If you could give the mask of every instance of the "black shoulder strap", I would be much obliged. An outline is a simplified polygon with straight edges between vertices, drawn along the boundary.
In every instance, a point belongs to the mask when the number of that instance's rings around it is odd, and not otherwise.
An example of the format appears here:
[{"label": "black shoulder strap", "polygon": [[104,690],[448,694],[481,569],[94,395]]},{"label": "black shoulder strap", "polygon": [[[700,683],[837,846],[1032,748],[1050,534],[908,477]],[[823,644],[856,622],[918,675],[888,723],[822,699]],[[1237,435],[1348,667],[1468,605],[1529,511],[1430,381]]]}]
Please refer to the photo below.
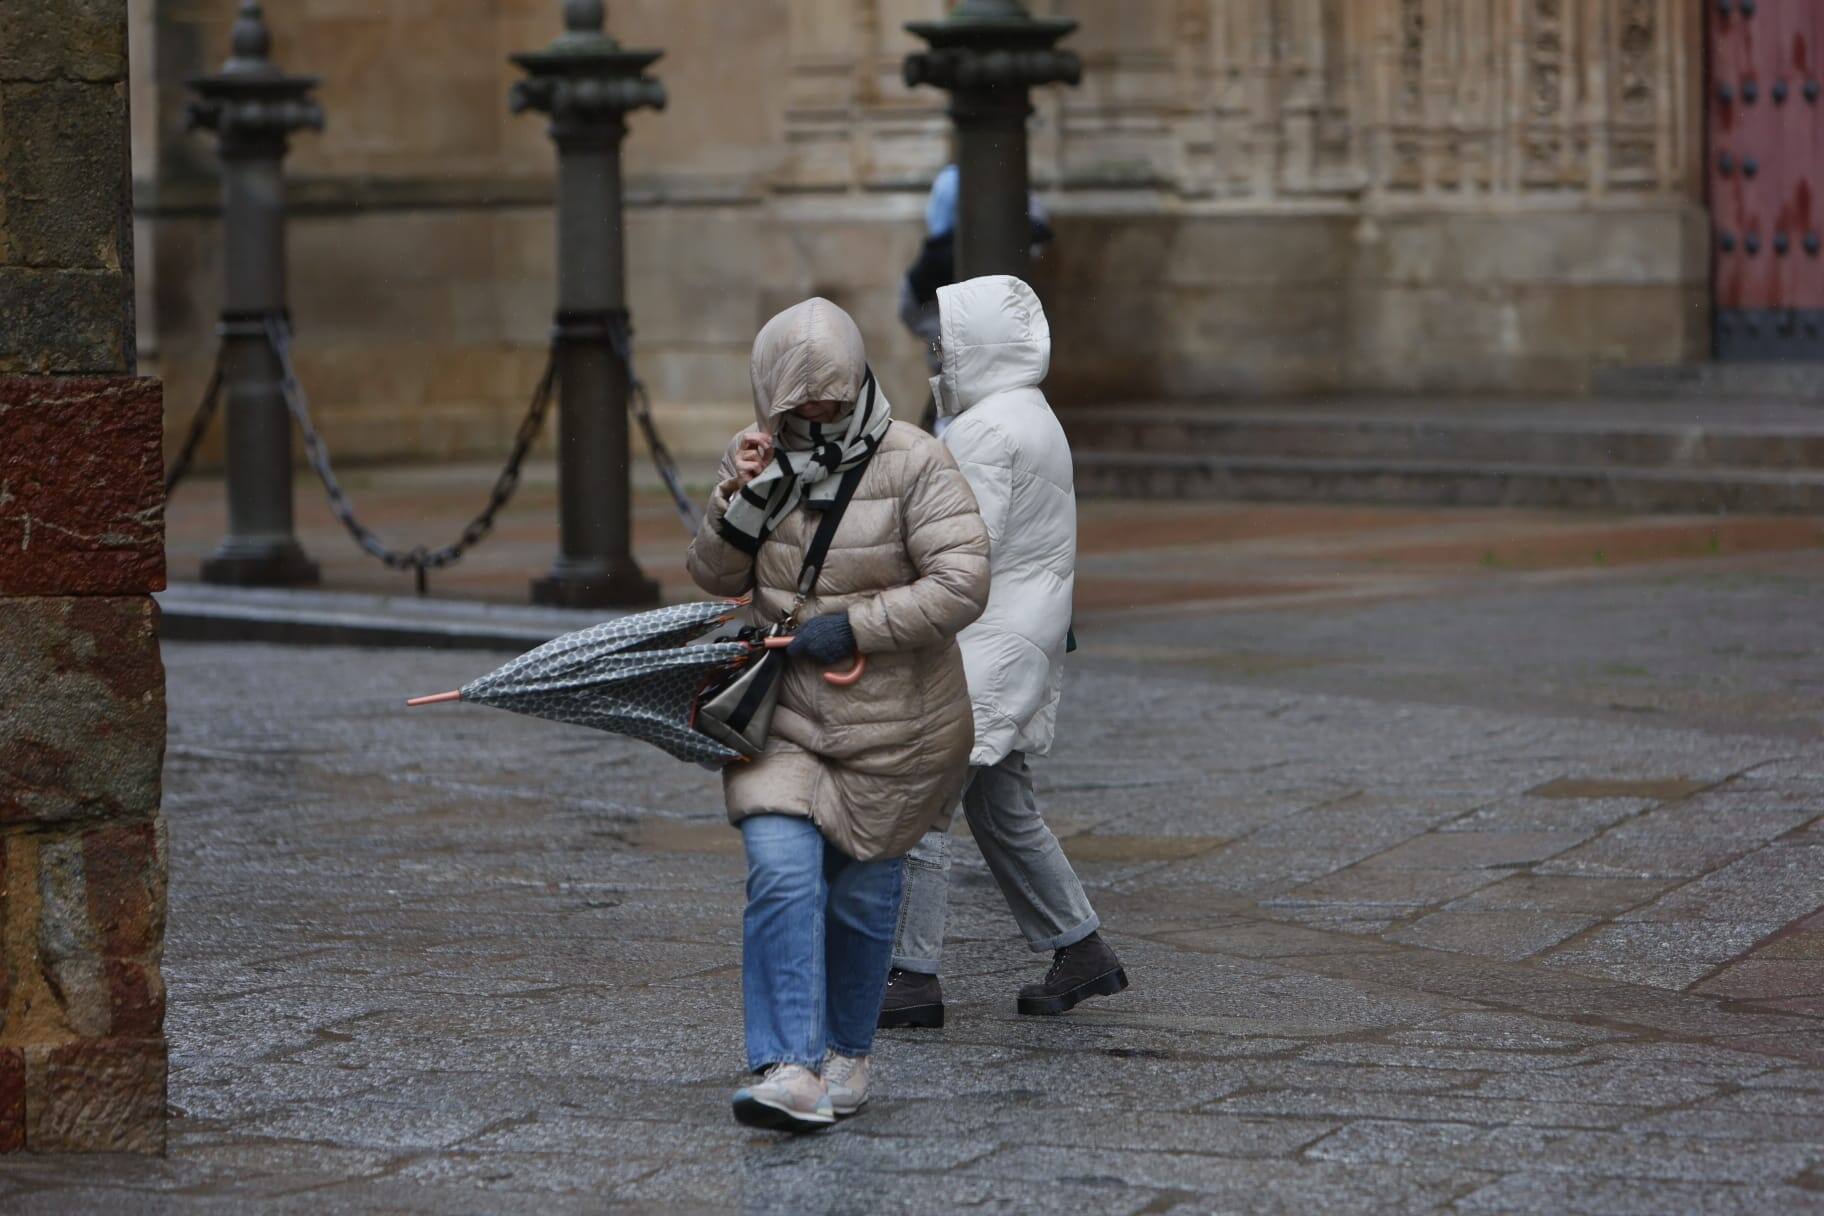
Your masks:
[{"label": "black shoulder strap", "polygon": [[808,597],[814,589],[842,518],[870,462],[865,459],[844,473],[833,502],[824,510],[812,540],[806,551],[798,588],[799,593]]},{"label": "black shoulder strap", "polygon": [[[873,456],[877,441],[870,440],[868,454],[844,473],[833,502],[824,512],[806,552],[797,590],[801,597],[809,597],[816,584],[842,518]],[[864,384],[864,408],[870,415],[875,407],[878,388],[871,367],[866,370]]]}]

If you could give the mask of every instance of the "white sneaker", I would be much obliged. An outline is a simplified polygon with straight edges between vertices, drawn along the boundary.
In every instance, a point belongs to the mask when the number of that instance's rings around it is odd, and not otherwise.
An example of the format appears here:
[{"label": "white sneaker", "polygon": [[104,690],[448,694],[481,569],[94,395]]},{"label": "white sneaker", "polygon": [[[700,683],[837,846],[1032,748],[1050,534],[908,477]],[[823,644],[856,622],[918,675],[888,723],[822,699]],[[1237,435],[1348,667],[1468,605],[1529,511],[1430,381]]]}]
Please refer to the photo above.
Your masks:
[{"label": "white sneaker", "polygon": [[845,1117],[855,1114],[867,1100],[870,1057],[848,1057],[831,1050],[824,1064],[823,1075],[828,1091],[830,1102],[836,1116]]},{"label": "white sneaker", "polygon": [[797,1064],[775,1064],[766,1070],[759,1082],[738,1090],[733,1097],[733,1113],[738,1122],[748,1126],[796,1132],[819,1130],[834,1124],[835,1116],[829,1090],[823,1079],[809,1069]]}]

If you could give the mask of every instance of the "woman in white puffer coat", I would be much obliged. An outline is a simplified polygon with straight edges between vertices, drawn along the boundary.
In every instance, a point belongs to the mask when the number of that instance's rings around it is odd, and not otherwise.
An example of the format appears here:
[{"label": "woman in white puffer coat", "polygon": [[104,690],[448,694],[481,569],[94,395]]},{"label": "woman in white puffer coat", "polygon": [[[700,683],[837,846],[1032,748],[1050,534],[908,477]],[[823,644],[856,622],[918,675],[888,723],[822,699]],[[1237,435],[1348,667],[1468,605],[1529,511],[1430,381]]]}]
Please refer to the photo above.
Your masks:
[{"label": "woman in white puffer coat", "polygon": [[[970,829],[1032,951],[1055,953],[1046,979],[1020,989],[1017,1008],[1027,1014],[1060,1014],[1087,997],[1118,992],[1128,984],[1119,960],[1098,934],[1099,920],[1056,838],[1038,814],[1027,757],[1049,754],[1053,741],[1064,659],[1071,633],[1077,539],[1072,456],[1065,434],[1039,387],[1049,371],[1051,343],[1048,323],[1036,294],[1019,278],[991,275],[940,289],[941,373],[932,381],[945,441],[975,494],[989,533],[991,584],[987,609],[959,636],[974,714],[975,739],[963,804]],[[907,857],[906,888],[880,1026],[942,1026],[943,1008],[939,972],[947,898],[947,822],[925,836]]]}]

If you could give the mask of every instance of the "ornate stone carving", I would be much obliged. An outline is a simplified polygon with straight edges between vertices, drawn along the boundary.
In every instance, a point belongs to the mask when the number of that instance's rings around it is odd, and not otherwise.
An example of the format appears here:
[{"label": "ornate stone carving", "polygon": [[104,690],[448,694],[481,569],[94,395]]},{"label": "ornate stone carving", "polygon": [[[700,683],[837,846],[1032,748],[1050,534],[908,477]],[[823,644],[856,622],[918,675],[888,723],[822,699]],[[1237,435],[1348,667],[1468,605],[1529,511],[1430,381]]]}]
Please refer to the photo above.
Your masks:
[{"label": "ornate stone carving", "polygon": [[1660,89],[1661,0],[1618,0],[1612,61],[1612,127],[1609,134],[1608,165],[1611,184],[1622,187],[1652,185],[1657,179],[1659,146],[1654,131]]},{"label": "ornate stone carving", "polygon": [[[1386,205],[1476,206],[1492,195],[1523,200],[1611,190],[1681,192],[1694,139],[1682,126],[1684,99],[1695,84],[1685,0],[1124,0],[1118,25],[1089,0],[1028,0],[1033,11],[1080,17],[1084,24],[1071,43],[1086,59],[1085,88],[1066,99],[1040,98],[1034,176],[1070,187],[1157,189],[1228,206],[1377,199]],[[942,114],[929,98],[907,93],[891,75],[903,48],[892,41],[901,19],[942,13],[941,0],[790,0],[804,49],[794,46],[792,106],[786,122],[796,154],[787,180],[793,186],[852,190],[907,185],[942,157]]]},{"label": "ornate stone carving", "polygon": [[1566,0],[1531,0],[1526,38],[1526,123],[1521,135],[1522,185],[1549,188],[1562,184],[1566,155],[1566,134],[1560,122],[1565,106],[1568,35],[1563,10]]}]

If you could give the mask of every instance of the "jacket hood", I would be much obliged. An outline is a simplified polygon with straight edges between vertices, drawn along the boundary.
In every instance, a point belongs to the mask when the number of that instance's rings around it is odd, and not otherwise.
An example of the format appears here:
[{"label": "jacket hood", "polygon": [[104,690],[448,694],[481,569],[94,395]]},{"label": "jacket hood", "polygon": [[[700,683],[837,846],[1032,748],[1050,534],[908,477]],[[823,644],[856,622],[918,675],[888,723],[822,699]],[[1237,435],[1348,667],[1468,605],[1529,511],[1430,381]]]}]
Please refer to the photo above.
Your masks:
[{"label": "jacket hood", "polygon": [[762,328],[753,346],[750,368],[756,418],[762,429],[776,431],[778,417],[808,401],[853,402],[859,398],[867,373],[865,345],[859,329],[848,313],[825,298],[812,298],[777,315]]},{"label": "jacket hood", "polygon": [[937,381],[940,412],[948,416],[959,415],[990,396],[1013,390],[1039,387],[1049,372],[1051,348],[1049,325],[1038,298],[1029,285],[1017,277],[1001,275],[981,277],[938,289],[943,366]]}]

